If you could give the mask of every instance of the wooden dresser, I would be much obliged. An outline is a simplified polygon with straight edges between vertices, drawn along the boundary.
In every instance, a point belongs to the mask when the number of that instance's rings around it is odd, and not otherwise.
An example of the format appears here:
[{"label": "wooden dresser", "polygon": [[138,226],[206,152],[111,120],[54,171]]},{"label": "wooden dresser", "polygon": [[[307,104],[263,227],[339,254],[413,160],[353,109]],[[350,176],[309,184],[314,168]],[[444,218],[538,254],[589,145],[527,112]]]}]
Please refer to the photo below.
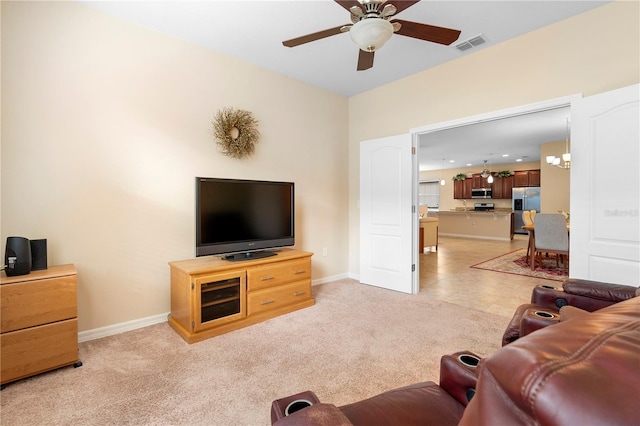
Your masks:
[{"label": "wooden dresser", "polygon": [[78,355],[77,289],[75,268],[73,264],[50,266],[47,270],[34,271],[27,275],[7,277],[3,272],[0,278],[0,322],[1,382],[2,386],[10,382],[68,365],[81,366]]},{"label": "wooden dresser", "polygon": [[168,324],[188,343],[193,343],[275,317],[292,311],[314,305],[315,301],[311,296],[311,253],[290,249],[281,249],[275,256],[253,260],[232,262],[212,256],[169,263],[171,271],[171,313]]}]

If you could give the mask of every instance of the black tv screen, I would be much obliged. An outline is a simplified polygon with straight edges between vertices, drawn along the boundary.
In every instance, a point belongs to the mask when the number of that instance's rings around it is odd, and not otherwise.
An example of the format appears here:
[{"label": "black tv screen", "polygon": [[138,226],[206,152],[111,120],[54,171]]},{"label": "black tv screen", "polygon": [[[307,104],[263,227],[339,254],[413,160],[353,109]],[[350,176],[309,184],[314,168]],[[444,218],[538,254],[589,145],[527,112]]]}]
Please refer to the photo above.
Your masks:
[{"label": "black tv screen", "polygon": [[268,256],[274,253],[261,250],[294,245],[294,184],[289,182],[260,181],[196,177],[196,256],[223,254],[230,260],[240,260]]}]

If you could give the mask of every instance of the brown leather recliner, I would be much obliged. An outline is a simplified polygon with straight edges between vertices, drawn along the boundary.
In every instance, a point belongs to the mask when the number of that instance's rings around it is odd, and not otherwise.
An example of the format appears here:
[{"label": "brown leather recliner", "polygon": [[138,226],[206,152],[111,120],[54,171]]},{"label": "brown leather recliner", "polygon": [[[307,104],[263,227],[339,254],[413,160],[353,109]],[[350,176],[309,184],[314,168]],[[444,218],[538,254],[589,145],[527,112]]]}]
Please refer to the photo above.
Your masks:
[{"label": "brown leather recliner", "polygon": [[[592,312],[611,305],[631,298],[640,295],[640,288],[630,286],[580,279],[567,279],[562,284],[562,289],[544,285],[535,287],[532,292],[530,304],[524,304],[519,306],[514,314],[503,335],[502,346],[508,344],[536,330],[559,322],[572,311],[575,315],[576,310],[570,311],[562,308],[569,306],[585,311]],[[561,311],[569,311],[561,316]]]},{"label": "brown leather recliner", "polygon": [[433,382],[423,382],[388,391],[374,397],[338,408],[330,404],[322,404],[313,392],[307,391],[277,400],[272,403],[271,418],[273,424],[282,425],[374,425],[378,424],[409,425],[457,425],[467,405],[475,393],[479,366],[481,359],[477,354],[467,351],[442,356],[440,364],[440,385]]},{"label": "brown leather recliner", "polygon": [[[390,391],[359,402],[340,407],[330,404],[316,402],[287,416],[277,412],[283,408],[279,402],[287,402],[285,398],[274,402],[272,409],[272,421],[274,425],[442,425],[450,424],[469,425],[558,425],[595,424],[640,425],[640,408],[637,403],[640,396],[640,367],[638,355],[640,351],[640,298],[636,297],[560,323],[524,337],[504,347],[480,362],[476,368],[462,366],[455,355],[442,357],[449,360],[441,364],[440,387],[431,381]],[[470,384],[475,388],[475,395],[465,408]],[[460,385],[448,383],[444,376],[454,381]]]}]

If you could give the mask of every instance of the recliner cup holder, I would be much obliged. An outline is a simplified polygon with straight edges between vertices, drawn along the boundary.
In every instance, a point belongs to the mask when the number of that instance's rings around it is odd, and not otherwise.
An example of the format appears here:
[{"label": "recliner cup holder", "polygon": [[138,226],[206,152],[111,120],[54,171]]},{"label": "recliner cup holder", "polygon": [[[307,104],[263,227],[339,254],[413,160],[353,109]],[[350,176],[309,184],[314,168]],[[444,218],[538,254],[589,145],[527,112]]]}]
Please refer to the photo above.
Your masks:
[{"label": "recliner cup holder", "polygon": [[472,355],[464,354],[458,356],[458,360],[463,364],[469,367],[476,368],[480,361],[480,359]]},{"label": "recliner cup holder", "polygon": [[299,399],[293,401],[287,405],[284,412],[285,416],[289,416],[291,414],[295,412],[313,405],[314,404],[310,401],[305,399]]},{"label": "recliner cup holder", "polygon": [[544,318],[548,318],[546,319],[552,318],[555,316],[554,314],[542,311],[535,311],[534,314],[539,317]]}]

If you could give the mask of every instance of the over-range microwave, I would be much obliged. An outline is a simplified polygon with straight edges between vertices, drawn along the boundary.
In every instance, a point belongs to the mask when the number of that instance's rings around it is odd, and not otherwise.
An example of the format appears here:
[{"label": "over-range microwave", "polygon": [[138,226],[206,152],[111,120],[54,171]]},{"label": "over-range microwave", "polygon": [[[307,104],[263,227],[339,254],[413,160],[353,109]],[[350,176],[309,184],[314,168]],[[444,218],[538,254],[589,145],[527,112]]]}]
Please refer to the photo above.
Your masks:
[{"label": "over-range microwave", "polygon": [[492,189],[490,188],[475,188],[477,189],[472,189],[471,194],[471,198],[492,198]]}]

